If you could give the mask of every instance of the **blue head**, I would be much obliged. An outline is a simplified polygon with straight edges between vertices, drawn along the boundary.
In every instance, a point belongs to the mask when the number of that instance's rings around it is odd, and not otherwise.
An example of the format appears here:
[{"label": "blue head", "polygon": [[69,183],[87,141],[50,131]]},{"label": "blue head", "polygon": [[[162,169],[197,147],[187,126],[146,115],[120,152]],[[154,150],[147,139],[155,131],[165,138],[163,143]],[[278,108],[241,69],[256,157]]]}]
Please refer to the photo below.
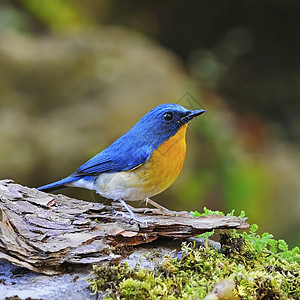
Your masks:
[{"label": "blue head", "polygon": [[154,108],[145,115],[141,119],[130,131],[136,135],[136,138],[145,138],[155,147],[157,147],[172,136],[174,136],[181,127],[182,126],[187,123],[195,117],[203,114],[206,110],[189,110],[180,105],[176,104],[163,104]]}]

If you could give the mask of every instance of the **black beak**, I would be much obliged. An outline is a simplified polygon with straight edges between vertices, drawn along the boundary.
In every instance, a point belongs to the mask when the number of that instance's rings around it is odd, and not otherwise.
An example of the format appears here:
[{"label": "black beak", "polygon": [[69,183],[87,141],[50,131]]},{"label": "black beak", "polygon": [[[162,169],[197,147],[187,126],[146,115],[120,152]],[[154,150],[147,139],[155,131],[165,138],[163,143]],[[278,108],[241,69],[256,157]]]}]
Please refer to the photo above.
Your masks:
[{"label": "black beak", "polygon": [[198,116],[206,112],[206,110],[202,110],[204,109],[200,110],[196,110],[190,111],[185,116],[180,119],[180,123],[183,124],[187,123],[188,122],[193,119],[193,118]]},{"label": "black beak", "polygon": [[203,110],[198,110],[190,111],[190,113],[188,115],[189,118],[191,119],[200,115],[206,112],[206,110],[201,109]]}]

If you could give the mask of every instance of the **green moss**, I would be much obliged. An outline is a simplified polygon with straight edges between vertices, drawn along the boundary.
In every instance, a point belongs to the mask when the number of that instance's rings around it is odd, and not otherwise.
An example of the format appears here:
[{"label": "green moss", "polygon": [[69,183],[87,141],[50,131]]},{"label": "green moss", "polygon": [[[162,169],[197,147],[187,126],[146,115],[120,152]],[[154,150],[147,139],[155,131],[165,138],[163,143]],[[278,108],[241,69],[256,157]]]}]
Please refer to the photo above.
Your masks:
[{"label": "green moss", "polygon": [[[166,255],[162,264],[152,271],[141,268],[129,269],[128,265],[102,266],[93,266],[93,272],[88,280],[91,288],[95,292],[102,292],[105,299],[205,299],[232,299],[300,299],[300,252],[298,246],[289,251],[288,245],[282,240],[276,241],[268,232],[261,235],[256,234],[257,226],[253,225],[248,232],[239,233],[234,230],[220,232],[221,254],[207,243],[204,247],[183,243],[181,251],[175,260]],[[223,294],[232,295],[229,297],[219,296]]]}]

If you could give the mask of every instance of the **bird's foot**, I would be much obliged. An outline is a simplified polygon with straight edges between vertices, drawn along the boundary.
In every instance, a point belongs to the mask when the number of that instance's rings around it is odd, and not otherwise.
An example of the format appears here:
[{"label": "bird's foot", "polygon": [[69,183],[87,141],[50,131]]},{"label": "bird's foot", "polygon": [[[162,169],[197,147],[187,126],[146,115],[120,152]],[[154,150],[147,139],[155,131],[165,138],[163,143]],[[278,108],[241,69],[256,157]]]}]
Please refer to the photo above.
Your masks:
[{"label": "bird's foot", "polygon": [[148,222],[153,222],[158,220],[153,219],[149,219],[143,218],[138,217],[124,201],[125,200],[119,199],[120,203],[125,207],[129,214],[129,216],[127,213],[123,212],[120,211],[116,213],[117,215],[119,214],[124,218],[128,219],[129,217],[132,220],[142,224],[146,226],[147,226]]},{"label": "bird's foot", "polygon": [[145,198],[146,204],[147,205],[149,203],[159,209],[160,213],[163,215],[167,216],[184,217],[191,217],[191,214],[186,211],[183,211],[179,212],[170,210],[164,207],[152,200],[148,198],[146,200]]},{"label": "bird's foot", "polygon": [[182,217],[191,217],[191,214],[189,212],[185,211],[181,211],[179,212],[166,209],[162,210],[160,210],[161,214],[165,216]]}]

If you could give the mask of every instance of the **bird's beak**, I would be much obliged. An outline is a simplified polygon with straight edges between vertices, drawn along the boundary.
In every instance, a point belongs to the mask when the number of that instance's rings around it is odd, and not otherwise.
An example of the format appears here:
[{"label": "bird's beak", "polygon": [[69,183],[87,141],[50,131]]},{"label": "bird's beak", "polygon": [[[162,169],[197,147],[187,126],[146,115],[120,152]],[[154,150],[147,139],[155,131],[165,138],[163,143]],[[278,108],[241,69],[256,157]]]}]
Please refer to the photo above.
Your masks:
[{"label": "bird's beak", "polygon": [[184,124],[192,120],[193,118],[198,116],[206,112],[206,110],[201,109],[203,110],[198,110],[188,111],[186,115],[180,119],[179,123]]},{"label": "bird's beak", "polygon": [[196,110],[190,111],[190,113],[186,116],[191,119],[200,115],[206,112],[207,111],[202,109],[200,110]]}]

